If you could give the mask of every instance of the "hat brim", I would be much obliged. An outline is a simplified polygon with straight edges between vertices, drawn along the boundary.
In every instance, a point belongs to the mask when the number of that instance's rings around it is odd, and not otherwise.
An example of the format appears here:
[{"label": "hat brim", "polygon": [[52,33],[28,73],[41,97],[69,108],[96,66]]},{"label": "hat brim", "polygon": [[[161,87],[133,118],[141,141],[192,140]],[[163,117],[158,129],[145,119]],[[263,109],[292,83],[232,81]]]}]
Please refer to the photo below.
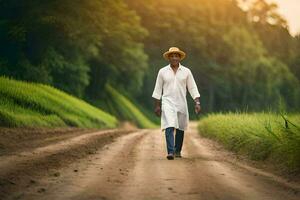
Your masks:
[{"label": "hat brim", "polygon": [[169,54],[176,53],[180,54],[180,58],[182,58],[179,60],[183,60],[186,56],[185,52],[181,51],[168,51],[164,53],[163,56],[166,60],[169,60]]}]

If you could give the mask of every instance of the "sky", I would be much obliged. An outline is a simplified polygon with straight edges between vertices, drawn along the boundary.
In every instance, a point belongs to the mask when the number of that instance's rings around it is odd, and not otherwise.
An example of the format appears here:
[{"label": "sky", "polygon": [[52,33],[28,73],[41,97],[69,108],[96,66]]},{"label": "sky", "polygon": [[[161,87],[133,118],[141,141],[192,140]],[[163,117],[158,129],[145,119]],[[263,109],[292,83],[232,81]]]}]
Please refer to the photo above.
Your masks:
[{"label": "sky", "polygon": [[296,35],[296,33],[300,33],[300,0],[268,0],[268,2],[274,2],[279,6],[278,11],[288,22],[290,30],[290,32],[292,35]]}]

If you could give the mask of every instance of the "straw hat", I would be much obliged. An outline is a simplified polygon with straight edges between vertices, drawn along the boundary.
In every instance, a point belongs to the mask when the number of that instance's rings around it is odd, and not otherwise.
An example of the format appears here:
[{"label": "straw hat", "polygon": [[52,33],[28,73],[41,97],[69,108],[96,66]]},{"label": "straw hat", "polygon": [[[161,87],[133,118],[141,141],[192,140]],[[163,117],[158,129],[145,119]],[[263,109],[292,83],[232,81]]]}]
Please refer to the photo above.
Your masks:
[{"label": "straw hat", "polygon": [[182,60],[186,57],[186,53],[180,50],[180,49],[176,47],[172,47],[170,48],[169,49],[169,50],[163,54],[163,57],[167,60],[169,60],[168,56],[170,56],[168,55],[172,53],[176,53],[180,54],[181,61]]}]

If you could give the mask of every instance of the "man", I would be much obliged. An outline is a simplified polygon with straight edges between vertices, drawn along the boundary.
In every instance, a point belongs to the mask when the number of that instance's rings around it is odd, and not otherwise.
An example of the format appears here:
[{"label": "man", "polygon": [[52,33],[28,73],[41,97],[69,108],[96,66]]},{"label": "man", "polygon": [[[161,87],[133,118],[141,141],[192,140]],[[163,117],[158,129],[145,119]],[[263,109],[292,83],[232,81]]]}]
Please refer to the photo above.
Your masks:
[{"label": "man", "polygon": [[[180,61],[184,59],[186,55],[183,51],[176,47],[171,47],[168,51],[163,54],[164,58],[169,61],[170,64],[160,69],[158,73],[154,90],[152,96],[155,100],[155,112],[157,116],[161,116],[161,129],[166,131],[165,132],[167,148],[167,159],[172,160],[176,157],[181,157],[181,152],[184,136],[184,132],[187,128],[189,116],[186,98],[186,90],[187,88],[195,103],[195,111],[197,115],[201,111],[200,102],[200,95],[198,91],[196,83],[190,70],[180,64]],[[174,146],[174,132],[176,129],[175,144]],[[159,100],[162,99],[162,102]]]}]

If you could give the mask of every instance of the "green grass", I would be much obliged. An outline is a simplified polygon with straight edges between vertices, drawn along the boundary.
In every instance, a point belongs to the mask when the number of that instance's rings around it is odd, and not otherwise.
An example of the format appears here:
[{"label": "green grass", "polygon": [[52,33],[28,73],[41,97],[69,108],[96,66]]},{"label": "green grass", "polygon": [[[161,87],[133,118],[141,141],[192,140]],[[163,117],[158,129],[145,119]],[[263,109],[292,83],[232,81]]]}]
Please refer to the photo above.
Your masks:
[{"label": "green grass", "polygon": [[245,155],[254,160],[261,160],[270,162],[280,169],[289,173],[300,174],[300,114],[290,114],[289,116],[285,116],[269,113],[265,113],[247,114],[229,113],[227,114],[211,114],[199,121],[198,128],[201,135],[217,140],[230,150]]},{"label": "green grass", "polygon": [[84,101],[74,97],[66,93],[47,85],[26,82],[9,79],[4,77],[0,77],[0,126],[13,127],[59,127],[68,126],[92,128],[112,128],[117,126],[118,122],[115,117],[97,108],[92,106]]},{"label": "green grass", "polygon": [[143,113],[141,111],[138,107],[138,105],[136,105],[131,101],[107,83],[106,87],[106,91],[108,95],[108,96],[105,102],[105,106],[111,114],[117,116],[122,120],[127,120],[135,123],[138,127],[143,128],[154,128],[159,127],[155,124]]}]

